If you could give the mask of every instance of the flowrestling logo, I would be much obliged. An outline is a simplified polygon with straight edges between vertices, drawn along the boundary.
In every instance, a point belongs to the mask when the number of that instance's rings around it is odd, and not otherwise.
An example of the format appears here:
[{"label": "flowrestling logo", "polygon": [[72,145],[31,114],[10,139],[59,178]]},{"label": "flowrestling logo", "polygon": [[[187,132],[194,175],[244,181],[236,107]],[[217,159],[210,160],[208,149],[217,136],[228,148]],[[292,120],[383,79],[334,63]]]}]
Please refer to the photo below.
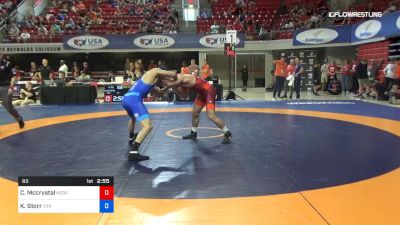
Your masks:
[{"label": "flowrestling logo", "polygon": [[380,31],[382,27],[382,23],[380,21],[376,20],[369,20],[363,23],[358,26],[355,32],[355,36],[359,39],[368,39],[374,37]]},{"label": "flowrestling logo", "polygon": [[[226,35],[222,34],[216,34],[212,35],[208,35],[203,37],[199,40],[200,44],[206,47],[213,48],[223,48],[225,43],[226,43]],[[238,45],[240,43],[240,39],[238,37],[236,40],[236,45]]]},{"label": "flowrestling logo", "polygon": [[98,36],[86,35],[82,35],[84,36],[80,36],[74,37],[72,38],[67,41],[67,45],[73,48],[87,50],[100,49],[106,47],[109,43],[109,42],[106,38]]},{"label": "flowrestling logo", "polygon": [[326,28],[316,28],[318,29],[313,29],[304,31],[300,33],[296,36],[296,40],[301,43],[306,44],[321,44],[330,42],[338,37],[338,32],[334,30]]},{"label": "flowrestling logo", "polygon": [[353,18],[370,18],[375,17],[375,18],[384,16],[382,12],[328,12],[328,16],[331,17],[346,18],[344,17]]},{"label": "flowrestling logo", "polygon": [[172,46],[173,44],[174,46],[175,41],[174,39],[168,36],[162,35],[147,35],[136,38],[134,41],[134,45],[138,46],[136,47],[151,49],[167,48]]}]

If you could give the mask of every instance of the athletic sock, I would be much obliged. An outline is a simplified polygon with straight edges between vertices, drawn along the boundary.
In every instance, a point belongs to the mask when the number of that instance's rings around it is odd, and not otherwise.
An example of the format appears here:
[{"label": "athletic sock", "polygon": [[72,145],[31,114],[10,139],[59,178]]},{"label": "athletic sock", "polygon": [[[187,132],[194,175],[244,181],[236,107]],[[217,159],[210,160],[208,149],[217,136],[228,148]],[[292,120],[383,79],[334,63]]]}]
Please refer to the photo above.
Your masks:
[{"label": "athletic sock", "polygon": [[225,126],[223,129],[224,132],[228,132],[230,130]]},{"label": "athletic sock", "polygon": [[197,132],[197,127],[192,127],[191,131],[195,133]]},{"label": "athletic sock", "polygon": [[132,138],[134,137],[134,133],[129,133],[129,137]]}]

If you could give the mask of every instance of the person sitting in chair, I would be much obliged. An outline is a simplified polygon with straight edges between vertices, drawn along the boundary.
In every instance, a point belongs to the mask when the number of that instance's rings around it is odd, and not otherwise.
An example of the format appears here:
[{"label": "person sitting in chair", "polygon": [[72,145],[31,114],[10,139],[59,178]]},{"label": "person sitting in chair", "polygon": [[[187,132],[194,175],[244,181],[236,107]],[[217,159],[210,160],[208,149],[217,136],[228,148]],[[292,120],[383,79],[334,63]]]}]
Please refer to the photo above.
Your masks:
[{"label": "person sitting in chair", "polygon": [[16,100],[12,102],[13,106],[23,106],[31,104],[34,104],[36,101],[37,100],[35,90],[34,90],[31,82],[28,82],[25,87],[25,88],[20,90],[20,99]]}]

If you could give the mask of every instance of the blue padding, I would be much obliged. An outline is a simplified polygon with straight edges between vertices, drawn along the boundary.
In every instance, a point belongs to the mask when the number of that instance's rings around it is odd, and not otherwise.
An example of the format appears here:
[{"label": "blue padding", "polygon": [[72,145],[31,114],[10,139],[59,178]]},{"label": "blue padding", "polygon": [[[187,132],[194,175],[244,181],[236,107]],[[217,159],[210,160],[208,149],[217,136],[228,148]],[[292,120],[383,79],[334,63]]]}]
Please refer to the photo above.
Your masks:
[{"label": "blue padding", "polygon": [[140,116],[135,119],[140,122],[146,119],[149,119],[150,118],[149,114],[144,114]]}]

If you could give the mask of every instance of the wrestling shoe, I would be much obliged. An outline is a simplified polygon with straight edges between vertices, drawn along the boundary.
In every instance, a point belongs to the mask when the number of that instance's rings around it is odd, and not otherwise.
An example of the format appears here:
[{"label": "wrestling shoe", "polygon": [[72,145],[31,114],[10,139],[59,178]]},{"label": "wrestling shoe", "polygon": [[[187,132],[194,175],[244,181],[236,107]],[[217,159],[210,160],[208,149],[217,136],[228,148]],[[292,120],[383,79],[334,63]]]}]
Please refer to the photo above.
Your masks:
[{"label": "wrestling shoe", "polygon": [[19,128],[22,129],[23,129],[25,125],[24,121],[22,117],[21,116],[18,120]]},{"label": "wrestling shoe", "polygon": [[130,151],[128,156],[128,160],[131,161],[145,161],[150,159],[149,156],[142,155],[137,152],[133,151]]},{"label": "wrestling shoe", "polygon": [[134,142],[138,134],[139,133],[134,133],[132,137],[130,137],[128,142],[129,144],[130,147]]},{"label": "wrestling shoe", "polygon": [[147,156],[139,154],[138,149],[139,151],[140,144],[138,143],[134,143],[132,146],[132,148],[128,155],[128,160],[131,161],[143,161],[151,159]]},{"label": "wrestling shoe", "polygon": [[222,142],[222,144],[227,144],[231,142],[232,136],[231,132],[229,131],[228,131],[224,133],[224,138]]},{"label": "wrestling shoe", "polygon": [[197,139],[197,132],[190,131],[192,132],[188,135],[181,137],[184,139]]}]

